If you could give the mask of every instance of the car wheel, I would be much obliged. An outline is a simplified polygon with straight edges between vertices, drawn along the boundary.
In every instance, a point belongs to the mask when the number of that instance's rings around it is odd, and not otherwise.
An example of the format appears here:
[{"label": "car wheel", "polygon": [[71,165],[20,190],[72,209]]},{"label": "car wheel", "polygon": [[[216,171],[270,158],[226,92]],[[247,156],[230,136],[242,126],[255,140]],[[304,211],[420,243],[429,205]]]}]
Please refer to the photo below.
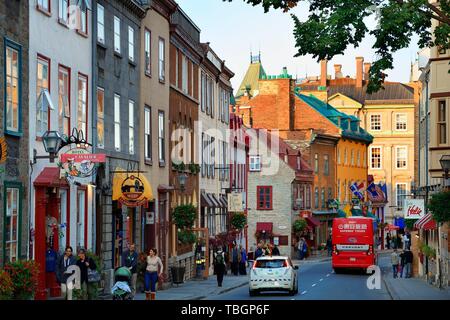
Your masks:
[{"label": "car wheel", "polygon": [[297,279],[295,288],[294,293],[297,294],[298,294],[298,281]]}]

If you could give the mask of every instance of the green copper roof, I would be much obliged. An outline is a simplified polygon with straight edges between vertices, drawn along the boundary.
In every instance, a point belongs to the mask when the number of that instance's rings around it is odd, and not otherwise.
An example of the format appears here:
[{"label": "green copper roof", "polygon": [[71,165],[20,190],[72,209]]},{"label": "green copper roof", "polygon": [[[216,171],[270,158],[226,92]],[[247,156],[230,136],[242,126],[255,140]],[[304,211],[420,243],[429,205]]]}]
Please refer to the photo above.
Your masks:
[{"label": "green copper roof", "polygon": [[237,98],[244,95],[246,87],[250,87],[250,92],[254,97],[254,90],[259,90],[259,80],[263,78],[268,77],[267,76],[263,67],[262,66],[261,62],[253,62],[255,63],[251,63],[237,92],[235,96]]},{"label": "green copper roof", "polygon": [[339,111],[333,107],[329,104],[323,102],[312,95],[307,96],[299,93],[299,91],[296,91],[295,95],[301,99],[331,121],[342,130],[342,136],[351,139],[371,143],[374,137],[358,125],[360,121],[357,117],[348,115]]}]

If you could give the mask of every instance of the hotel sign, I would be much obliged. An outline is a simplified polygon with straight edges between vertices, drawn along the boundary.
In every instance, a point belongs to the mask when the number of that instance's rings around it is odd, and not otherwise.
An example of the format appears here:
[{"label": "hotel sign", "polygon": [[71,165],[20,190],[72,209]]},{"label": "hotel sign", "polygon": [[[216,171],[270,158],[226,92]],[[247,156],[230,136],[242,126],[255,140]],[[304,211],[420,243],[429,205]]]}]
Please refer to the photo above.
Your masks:
[{"label": "hotel sign", "polygon": [[92,176],[96,173],[99,163],[106,161],[106,154],[93,154],[89,153],[86,149],[80,148],[69,149],[66,153],[60,155],[60,176],[66,179],[69,183],[76,184],[86,185],[91,183]]},{"label": "hotel sign", "polygon": [[425,208],[424,199],[407,199],[405,200],[404,211],[404,218],[407,219],[418,219],[422,218],[425,214]]}]

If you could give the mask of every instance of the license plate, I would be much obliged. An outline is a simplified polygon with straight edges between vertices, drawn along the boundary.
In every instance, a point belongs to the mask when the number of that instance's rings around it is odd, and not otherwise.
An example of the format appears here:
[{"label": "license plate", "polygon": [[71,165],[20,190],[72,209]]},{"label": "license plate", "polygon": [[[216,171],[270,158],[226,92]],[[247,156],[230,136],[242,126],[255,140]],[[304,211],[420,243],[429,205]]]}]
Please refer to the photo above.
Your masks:
[{"label": "license plate", "polygon": [[351,256],[350,261],[356,261],[356,258],[352,257]]}]

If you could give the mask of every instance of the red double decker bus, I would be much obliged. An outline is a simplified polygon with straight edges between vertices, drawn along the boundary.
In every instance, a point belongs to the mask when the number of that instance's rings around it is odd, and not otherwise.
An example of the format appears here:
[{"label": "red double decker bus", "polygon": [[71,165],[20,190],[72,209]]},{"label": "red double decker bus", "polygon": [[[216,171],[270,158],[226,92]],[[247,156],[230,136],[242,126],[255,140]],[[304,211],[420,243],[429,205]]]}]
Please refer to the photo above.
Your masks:
[{"label": "red double decker bus", "polygon": [[336,218],[333,220],[332,235],[332,243],[333,247],[332,258],[332,266],[337,274],[342,268],[366,269],[370,266],[376,264],[375,239],[373,223],[373,219],[365,217],[350,217],[348,218]]}]

